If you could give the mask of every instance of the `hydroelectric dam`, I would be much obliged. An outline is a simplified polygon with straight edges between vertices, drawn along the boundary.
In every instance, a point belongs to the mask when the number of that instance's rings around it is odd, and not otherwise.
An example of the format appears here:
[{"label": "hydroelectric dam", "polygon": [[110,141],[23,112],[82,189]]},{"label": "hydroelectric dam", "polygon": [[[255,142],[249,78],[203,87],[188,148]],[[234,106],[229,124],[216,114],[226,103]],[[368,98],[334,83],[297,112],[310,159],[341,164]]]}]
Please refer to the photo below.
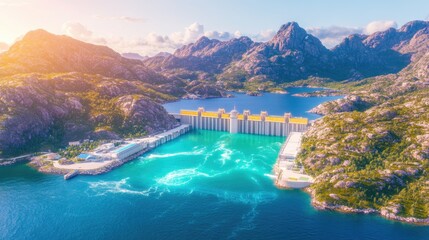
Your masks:
[{"label": "hydroelectric dam", "polygon": [[206,111],[201,107],[197,110],[180,110],[180,113],[171,114],[182,124],[188,124],[194,129],[199,129],[219,131],[223,131],[233,133],[253,134],[275,136],[287,136],[292,132],[305,132],[308,128],[310,124],[308,118],[292,117],[291,113],[286,113],[282,116],[270,116],[265,110],[256,115],[251,113],[249,110],[245,110],[241,114],[235,109],[228,113],[223,109],[218,109],[218,111]]}]

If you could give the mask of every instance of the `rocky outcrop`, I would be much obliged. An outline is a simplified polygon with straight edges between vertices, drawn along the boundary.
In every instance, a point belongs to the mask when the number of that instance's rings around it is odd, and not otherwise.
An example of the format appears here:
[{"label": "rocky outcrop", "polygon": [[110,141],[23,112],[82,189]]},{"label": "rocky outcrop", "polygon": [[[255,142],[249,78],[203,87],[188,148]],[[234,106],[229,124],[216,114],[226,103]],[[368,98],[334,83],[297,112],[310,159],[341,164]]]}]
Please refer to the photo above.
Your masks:
[{"label": "rocky outcrop", "polygon": [[198,80],[190,82],[185,89],[188,94],[189,95],[193,95],[197,97],[198,98],[206,99],[206,98],[227,97],[227,94],[221,88],[210,82],[202,81],[196,81]]},{"label": "rocky outcrop", "polygon": [[[316,121],[303,137],[302,150],[298,157],[298,161],[302,163],[308,173],[315,177],[315,181],[309,190],[313,197],[313,204],[318,208],[349,212],[376,213],[390,219],[412,223],[423,224],[429,224],[428,198],[429,190],[429,137],[427,133],[429,129],[429,109],[428,87],[413,88],[388,95],[382,101],[374,102],[375,106],[363,111],[346,112],[330,114]],[[354,97],[348,100],[360,101],[358,97]],[[401,82],[405,83],[405,78],[400,78]],[[388,87],[388,92],[396,88]],[[406,81],[419,82],[412,79]]]},{"label": "rocky outcrop", "polygon": [[144,132],[149,133],[153,133],[161,130],[170,129],[177,125],[177,122],[173,116],[169,115],[164,108],[160,105],[145,97],[141,95],[126,95],[121,97],[115,101],[116,106],[120,109],[125,118],[124,124],[135,129],[142,127]]},{"label": "rocky outcrop", "polygon": [[90,138],[96,139],[105,138],[116,138],[129,135],[151,133],[172,128],[177,122],[156,101],[175,100],[169,95],[147,88],[146,84],[138,81],[130,81],[115,79],[94,75],[88,75],[77,73],[68,74],[53,74],[45,75],[39,74],[17,75],[0,79],[0,151],[6,154],[31,149],[37,149],[44,144],[53,145],[59,145],[64,144],[68,141]]},{"label": "rocky outcrop", "polygon": [[361,111],[366,109],[370,107],[371,105],[370,103],[364,100],[360,97],[358,96],[351,95],[344,97],[344,98],[333,101],[323,103],[312,109],[308,112],[322,115],[326,115],[330,113],[348,112],[355,111]]}]

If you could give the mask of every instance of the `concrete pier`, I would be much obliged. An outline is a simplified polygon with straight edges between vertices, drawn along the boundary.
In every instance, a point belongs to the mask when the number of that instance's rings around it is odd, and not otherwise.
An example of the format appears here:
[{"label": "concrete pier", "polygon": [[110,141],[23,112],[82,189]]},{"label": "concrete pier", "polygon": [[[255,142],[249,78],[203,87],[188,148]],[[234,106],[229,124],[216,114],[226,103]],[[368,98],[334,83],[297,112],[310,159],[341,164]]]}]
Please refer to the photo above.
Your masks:
[{"label": "concrete pier", "polygon": [[284,188],[304,188],[308,186],[313,182],[313,178],[311,176],[304,174],[303,169],[298,167],[295,161],[300,149],[303,133],[299,132],[291,132],[287,139],[280,150],[277,160],[274,167],[275,179],[275,183],[277,187]]}]

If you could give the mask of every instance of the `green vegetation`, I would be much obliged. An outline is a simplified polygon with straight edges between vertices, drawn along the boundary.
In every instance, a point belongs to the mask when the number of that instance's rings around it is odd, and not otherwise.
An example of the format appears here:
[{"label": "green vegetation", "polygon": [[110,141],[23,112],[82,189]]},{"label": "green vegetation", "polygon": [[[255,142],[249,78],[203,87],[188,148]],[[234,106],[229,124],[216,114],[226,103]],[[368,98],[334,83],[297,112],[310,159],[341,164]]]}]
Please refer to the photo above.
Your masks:
[{"label": "green vegetation", "polygon": [[298,159],[310,174],[317,177],[316,183],[312,185],[316,199],[327,204],[343,205],[355,208],[371,208],[380,210],[385,207],[394,208],[398,216],[429,218],[429,153],[429,88],[397,96],[389,95],[390,100],[362,112],[350,112],[328,115],[316,122],[303,140],[302,151]]},{"label": "green vegetation", "polygon": [[79,145],[75,146],[69,146],[64,149],[61,149],[58,153],[60,156],[65,158],[70,159],[77,157],[80,153],[93,150],[94,149],[99,146],[102,142],[100,141],[87,141],[89,142],[84,142]]}]

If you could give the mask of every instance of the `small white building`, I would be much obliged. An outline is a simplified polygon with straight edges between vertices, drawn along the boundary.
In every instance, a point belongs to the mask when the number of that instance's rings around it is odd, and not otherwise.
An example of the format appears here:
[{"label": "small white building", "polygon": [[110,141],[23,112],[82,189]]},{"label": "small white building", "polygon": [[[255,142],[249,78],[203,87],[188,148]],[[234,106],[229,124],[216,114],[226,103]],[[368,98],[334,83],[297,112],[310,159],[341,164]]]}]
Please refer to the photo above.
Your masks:
[{"label": "small white building", "polygon": [[73,142],[69,142],[69,146],[79,146],[80,145],[80,141],[71,141]]},{"label": "small white building", "polygon": [[119,160],[123,160],[128,157],[137,153],[143,150],[144,150],[144,146],[142,144],[136,143],[130,143],[119,147],[119,148],[112,151],[112,157],[117,159]]}]

